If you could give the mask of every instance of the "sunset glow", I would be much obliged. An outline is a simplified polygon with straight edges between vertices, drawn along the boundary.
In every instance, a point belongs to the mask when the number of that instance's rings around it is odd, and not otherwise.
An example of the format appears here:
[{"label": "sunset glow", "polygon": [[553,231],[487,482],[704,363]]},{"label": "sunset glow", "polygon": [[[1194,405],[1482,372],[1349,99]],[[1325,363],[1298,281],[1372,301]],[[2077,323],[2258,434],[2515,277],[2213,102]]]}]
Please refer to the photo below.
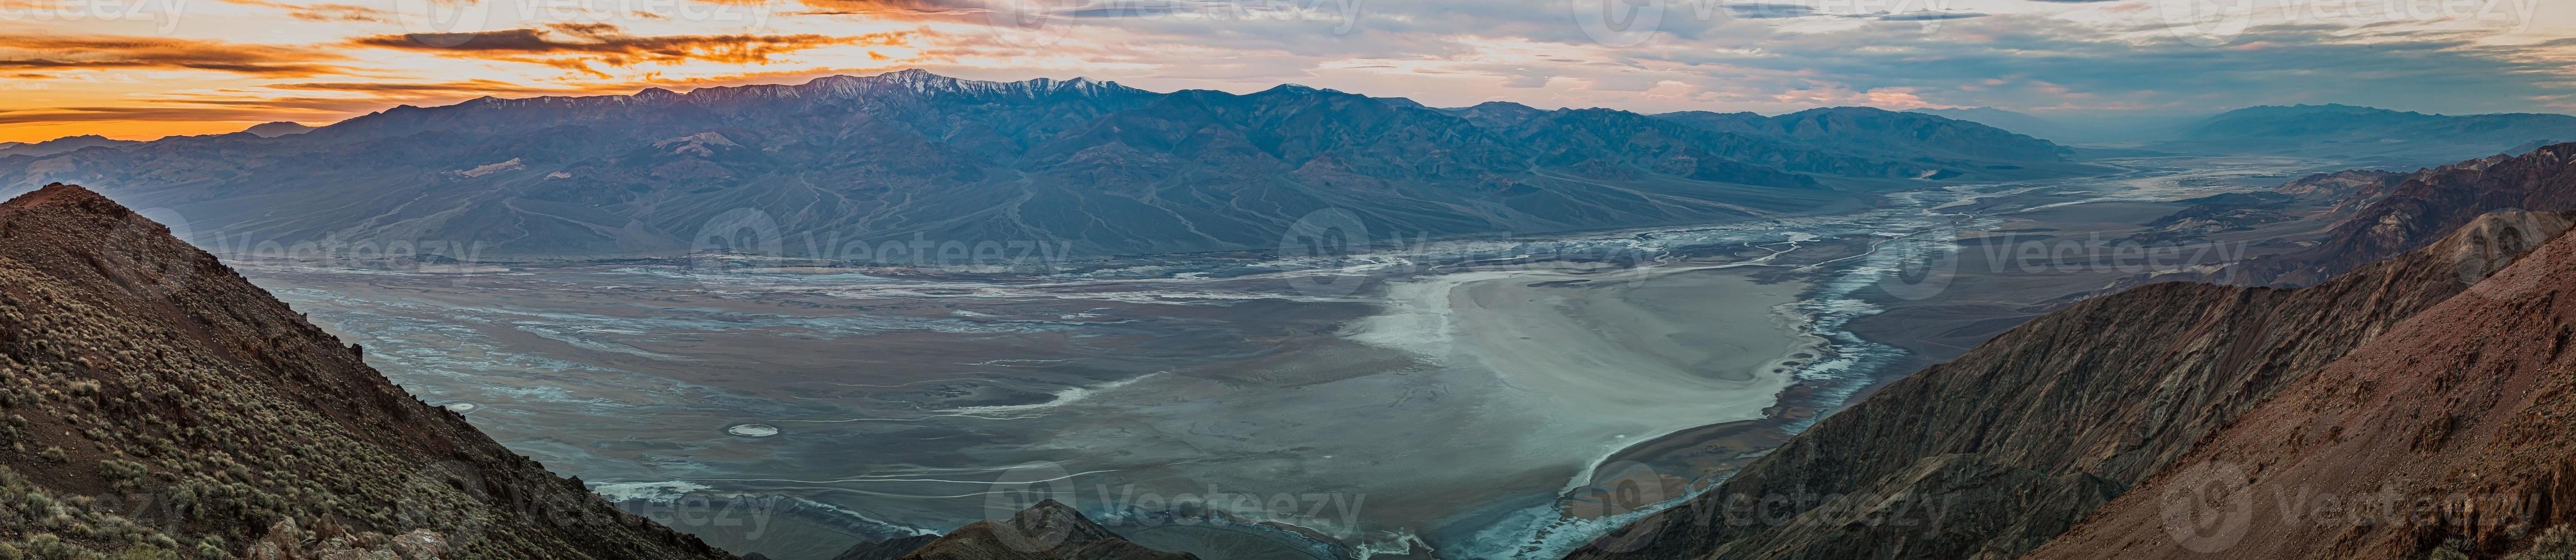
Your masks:
[{"label": "sunset glow", "polygon": [[2576,33],[2576,10],[2524,0],[2479,3],[2398,1],[2255,2],[2242,13],[2194,16],[2185,0],[1834,0],[1794,3],[1620,0],[1406,2],[1391,0],[1108,0],[0,0],[0,141],[34,141],[87,133],[127,139],[230,132],[270,120],[323,124],[397,105],[437,105],[479,97],[626,94],[643,88],[798,82],[831,74],[872,74],[911,66],[978,80],[1086,76],[1154,90],[1208,88],[1242,92],[1292,82],[1448,106],[1503,99],[1541,106],[1774,112],[1833,104],[1892,108],[1991,106],[2040,113],[2076,111],[2209,112],[2258,103],[2343,102],[2431,112],[2566,111],[2576,102],[2565,66],[2575,56],[2548,38]]}]

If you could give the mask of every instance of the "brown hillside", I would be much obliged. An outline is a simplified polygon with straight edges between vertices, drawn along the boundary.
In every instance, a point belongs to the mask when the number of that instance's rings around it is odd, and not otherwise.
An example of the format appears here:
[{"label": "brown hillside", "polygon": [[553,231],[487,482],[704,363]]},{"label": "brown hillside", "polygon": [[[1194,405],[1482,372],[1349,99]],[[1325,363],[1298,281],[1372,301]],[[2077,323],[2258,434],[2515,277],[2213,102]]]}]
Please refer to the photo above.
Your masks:
[{"label": "brown hillside", "polygon": [[2278,388],[2306,377],[2408,317],[2449,299],[2528,249],[2570,227],[2568,217],[2552,213],[2502,213],[2481,219],[2434,245],[2309,288],[2289,290],[2178,283],[2156,284],[2082,302],[2035,319],[1945,364],[1924,370],[1821,422],[1703,496],[1636,523],[1569,556],[1577,559],[2010,558],[2039,546],[2130,486],[2157,472]]},{"label": "brown hillside", "polygon": [[2317,373],[2297,380],[2169,469],[2116,501],[2079,528],[2036,552],[2033,558],[2187,558],[2202,559],[2487,558],[2547,547],[2558,556],[2531,554],[2525,558],[2568,558],[2576,551],[2576,433],[2576,281],[2576,236],[2561,236],[2462,295],[2411,318]]},{"label": "brown hillside", "polygon": [[214,259],[108,199],[79,187],[54,185],[0,205],[0,379],[0,554],[0,558],[447,558],[631,560],[732,558],[689,537],[617,510],[583,488],[500,446],[453,414],[419,402],[362,362],[358,349],[340,343]]}]

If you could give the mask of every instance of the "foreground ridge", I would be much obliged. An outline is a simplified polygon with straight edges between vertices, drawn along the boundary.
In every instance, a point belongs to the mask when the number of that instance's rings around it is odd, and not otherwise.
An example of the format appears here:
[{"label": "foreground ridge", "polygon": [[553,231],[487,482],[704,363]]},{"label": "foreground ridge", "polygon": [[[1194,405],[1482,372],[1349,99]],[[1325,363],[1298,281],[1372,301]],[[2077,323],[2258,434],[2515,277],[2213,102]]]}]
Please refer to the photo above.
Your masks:
[{"label": "foreground ridge", "polygon": [[[2285,387],[2318,384],[2307,379],[2363,347],[2391,348],[2379,338],[2427,310],[2477,298],[2461,295],[2507,279],[2487,279],[2569,228],[2568,214],[2505,212],[2477,219],[2438,242],[2392,260],[2371,264],[2317,286],[2291,290],[2182,283],[2152,284],[2054,311],[1981,345],[1956,360],[1910,376],[1818,424],[1701,497],[1632,524],[1573,553],[1570,558],[2016,558],[2048,542],[2107,503],[2155,499],[2133,487],[2190,461],[2200,444]],[[2100,557],[2111,549],[2076,546],[2055,549],[2070,557]],[[2297,425],[2297,414],[2285,410],[2271,417],[2272,426]],[[2152,540],[2134,518],[2124,536]],[[2561,238],[2548,253],[2576,251],[2576,242]],[[2382,362],[2381,372],[2420,371],[2412,366]],[[1748,516],[1766,503],[1793,509]]]},{"label": "foreground ridge", "polygon": [[55,184],[0,205],[0,396],[0,464],[0,558],[320,558],[527,558],[624,560],[733,558],[695,539],[616,509],[575,480],[558,477],[473,429],[460,416],[420,402],[364,363],[359,348],[341,343],[213,258],[111,200],[80,187]]}]

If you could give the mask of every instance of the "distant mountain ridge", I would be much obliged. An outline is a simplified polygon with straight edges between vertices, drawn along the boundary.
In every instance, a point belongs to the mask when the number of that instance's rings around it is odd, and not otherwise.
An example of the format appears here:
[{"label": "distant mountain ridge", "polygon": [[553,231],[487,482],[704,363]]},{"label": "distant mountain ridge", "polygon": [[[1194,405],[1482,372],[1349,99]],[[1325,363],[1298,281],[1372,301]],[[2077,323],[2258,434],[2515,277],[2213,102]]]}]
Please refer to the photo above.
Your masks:
[{"label": "distant mountain ridge", "polygon": [[1158,93],[1090,79],[975,82],[909,70],[868,77],[834,76],[802,84],[703,88],[685,93],[654,89],[627,96],[479,99],[442,108],[398,107],[301,134],[271,138],[241,135],[177,138],[127,148],[0,161],[0,185],[81,180],[141,205],[166,207],[188,217],[194,229],[261,241],[471,240],[490,258],[587,258],[676,255],[706,249],[702,234],[718,217],[749,211],[794,241],[772,251],[794,256],[847,257],[840,247],[899,240],[1067,240],[1090,254],[1272,249],[1304,218],[1338,208],[1381,237],[1521,234],[1718,221],[1858,205],[1838,184],[1878,188],[1926,178],[2019,177],[2065,168],[2048,143],[2027,138],[2016,150],[1945,144],[2011,136],[1976,124],[1906,118],[1903,129],[1844,124],[1890,120],[1863,110],[1837,114],[1830,130],[1790,127],[1730,131],[1601,109],[1518,112],[1509,119],[1482,119],[1341,92],[1290,85],[1242,95],[1200,90]]},{"label": "distant mountain ridge", "polygon": [[60,138],[48,141],[32,143],[10,142],[0,143],[0,158],[15,156],[42,157],[66,153],[92,147],[109,147],[142,144],[138,141],[117,140],[95,135],[85,135]]},{"label": "distant mountain ridge", "polygon": [[2392,257],[2432,243],[2440,237],[2491,212],[2514,210],[2549,212],[2576,211],[2576,143],[2549,146],[2515,156],[2494,156],[2406,173],[2351,171],[2306,177],[2284,185],[2279,191],[2293,195],[2317,194],[2342,198],[2329,214],[2340,220],[2315,245],[2289,252],[2232,263],[2206,270],[2187,271],[2140,279],[2135,282],[2190,280],[2256,285],[2299,286],[2323,281],[2360,265]]},{"label": "distant mountain ridge", "polygon": [[2412,167],[2519,152],[2542,140],[2576,138],[2576,116],[2532,113],[2441,115],[2337,104],[2318,105],[2260,106],[2226,112],[2181,129],[2179,138],[2160,147],[2191,150],[2294,155],[2349,160],[2382,159],[2386,165]]},{"label": "distant mountain ridge", "polygon": [[1889,111],[1863,107],[1834,107],[1808,110],[1772,117],[1749,113],[1680,112],[1656,116],[1718,130],[1796,139],[1817,143],[1862,143],[1872,150],[1922,152],[1936,158],[2009,161],[2060,161],[2073,154],[2073,150],[2048,141],[1989,125],[1921,113]]},{"label": "distant mountain ridge", "polygon": [[309,132],[316,128],[299,123],[286,121],[278,121],[253,126],[241,132],[264,138],[272,138]]}]

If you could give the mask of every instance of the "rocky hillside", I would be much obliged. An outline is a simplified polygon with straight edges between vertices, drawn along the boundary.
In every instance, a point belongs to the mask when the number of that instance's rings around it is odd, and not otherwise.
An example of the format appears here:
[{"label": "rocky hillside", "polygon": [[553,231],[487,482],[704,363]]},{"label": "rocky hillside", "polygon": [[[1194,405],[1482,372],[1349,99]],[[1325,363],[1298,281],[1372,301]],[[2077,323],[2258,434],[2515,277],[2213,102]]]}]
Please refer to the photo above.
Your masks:
[{"label": "rocky hillside", "polygon": [[2029,556],[2038,559],[2151,558],[2223,559],[2466,558],[2561,559],[2576,556],[2576,436],[2576,351],[2576,296],[2567,289],[2576,274],[2576,236],[2562,235],[2462,294],[2411,317],[2312,374],[2290,381],[2276,394],[2075,529]]},{"label": "rocky hillside", "polygon": [[[2564,214],[2511,213],[2480,219],[2433,245],[2315,286],[2291,290],[2180,283],[2154,284],[2082,302],[2032,320],[1946,364],[1923,370],[1820,422],[1701,497],[1638,522],[1571,555],[1579,559],[2013,558],[2054,538],[2084,516],[2193,452],[2197,444],[2283,387],[2298,383],[2423,311],[2442,304],[2569,225]],[[2099,549],[2075,549],[2101,558]]]},{"label": "rocky hillside", "polygon": [[188,218],[192,231],[248,246],[333,241],[473,246],[487,259],[666,256],[711,249],[709,238],[733,238],[742,224],[765,237],[748,252],[884,261],[850,249],[898,241],[1073,241],[1082,254],[1278,249],[1300,219],[1325,209],[1345,209],[1380,238],[1514,234],[1726,221],[1750,216],[1856,207],[1863,201],[1831,187],[1878,188],[1929,178],[2029,177],[2040,164],[2062,166],[2046,142],[2021,137],[1990,153],[1982,139],[2012,136],[1978,125],[1908,114],[1902,127],[1847,126],[1840,116],[1755,129],[1719,130],[1612,110],[1488,111],[1467,115],[1348,93],[1289,85],[1247,94],[1199,90],[1160,93],[1090,80],[971,81],[913,71],[862,77],[836,75],[797,85],[762,85],[577,98],[480,99],[445,107],[399,107],[295,135],[229,134],[0,159],[0,184],[86,183],[116,186],[110,194],[139,208],[166,208]]},{"label": "rocky hillside", "polygon": [[0,559],[443,558],[646,560],[732,558],[689,537],[627,513],[484,436],[454,413],[419,402],[362,362],[359,348],[343,344],[203,252],[172,237],[167,229],[81,187],[52,185],[0,205],[0,379],[0,520]]}]

